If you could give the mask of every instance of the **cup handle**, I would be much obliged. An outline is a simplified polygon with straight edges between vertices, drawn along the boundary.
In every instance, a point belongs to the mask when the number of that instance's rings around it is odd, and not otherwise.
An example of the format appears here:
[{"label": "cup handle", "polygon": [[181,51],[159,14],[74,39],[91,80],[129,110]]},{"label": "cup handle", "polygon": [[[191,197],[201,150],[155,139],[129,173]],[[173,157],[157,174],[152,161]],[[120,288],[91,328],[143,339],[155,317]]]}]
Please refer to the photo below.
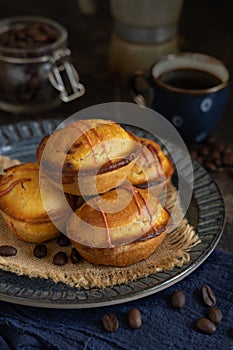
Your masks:
[{"label": "cup handle", "polygon": [[[129,82],[129,86],[130,94],[136,104],[149,107],[151,98],[150,93],[150,78],[149,73],[148,73],[144,71],[138,70],[131,76]],[[145,85],[143,86],[139,86],[139,81]]]}]

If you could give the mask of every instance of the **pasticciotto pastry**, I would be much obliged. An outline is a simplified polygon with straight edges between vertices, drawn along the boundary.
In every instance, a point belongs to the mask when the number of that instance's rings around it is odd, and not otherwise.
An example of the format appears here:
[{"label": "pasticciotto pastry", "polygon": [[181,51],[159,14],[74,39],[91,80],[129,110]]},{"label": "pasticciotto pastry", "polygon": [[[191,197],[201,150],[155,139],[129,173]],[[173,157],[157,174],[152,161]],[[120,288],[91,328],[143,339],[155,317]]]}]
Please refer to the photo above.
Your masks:
[{"label": "pasticciotto pastry", "polygon": [[112,190],[98,197],[90,199],[74,212],[68,221],[66,231],[68,236],[83,258],[92,263],[117,266],[121,267],[130,265],[146,258],[152,254],[162,242],[165,237],[170,214],[164,209],[155,196],[151,196],[147,190],[142,190],[132,187],[121,187],[116,190]]},{"label": "pasticciotto pastry", "polygon": [[[54,186],[44,177],[39,178],[39,168],[37,163],[26,163],[11,167],[5,170],[0,183],[0,211],[7,225],[14,235],[19,239],[28,242],[40,243],[56,237],[60,234],[59,230],[54,223],[60,227],[64,227],[68,217],[72,211],[71,208],[75,207],[76,199],[72,196],[61,196],[61,191]],[[45,203],[41,196],[41,188],[46,195]]]},{"label": "pasticciotto pastry", "polygon": [[67,193],[78,195],[93,195],[106,192],[120,185],[127,177],[133,166],[138,154],[140,146],[128,132],[115,122],[98,119],[93,119],[89,120],[78,120],[77,122],[71,123],[62,129],[56,131],[50,136],[45,137],[41,142],[37,150],[37,160],[50,181]]},{"label": "pasticciotto pastry", "polygon": [[169,158],[162,150],[159,144],[149,139],[141,138],[136,138],[136,135],[135,138],[141,145],[141,150],[137,159],[128,176],[128,179],[131,184],[139,188],[145,188],[149,187],[154,186],[155,194],[157,189],[157,194],[164,189],[169,182],[174,170],[173,164]]}]

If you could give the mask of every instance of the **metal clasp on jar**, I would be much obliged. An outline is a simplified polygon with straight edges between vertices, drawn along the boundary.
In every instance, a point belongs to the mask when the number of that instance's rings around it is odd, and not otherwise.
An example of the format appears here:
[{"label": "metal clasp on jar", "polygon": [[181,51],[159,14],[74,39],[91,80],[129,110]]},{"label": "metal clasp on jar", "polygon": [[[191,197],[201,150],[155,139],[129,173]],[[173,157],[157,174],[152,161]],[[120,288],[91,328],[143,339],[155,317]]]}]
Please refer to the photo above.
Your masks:
[{"label": "metal clasp on jar", "polygon": [[[71,54],[71,50],[67,49],[59,49],[54,52],[53,56],[49,57],[52,64],[52,69],[49,73],[49,79],[54,88],[60,91],[60,97],[63,102],[69,102],[81,96],[85,93],[85,89],[84,85],[79,82],[79,77],[78,73],[73,64],[69,62],[69,58]],[[71,92],[68,91],[68,85],[69,85]]]}]

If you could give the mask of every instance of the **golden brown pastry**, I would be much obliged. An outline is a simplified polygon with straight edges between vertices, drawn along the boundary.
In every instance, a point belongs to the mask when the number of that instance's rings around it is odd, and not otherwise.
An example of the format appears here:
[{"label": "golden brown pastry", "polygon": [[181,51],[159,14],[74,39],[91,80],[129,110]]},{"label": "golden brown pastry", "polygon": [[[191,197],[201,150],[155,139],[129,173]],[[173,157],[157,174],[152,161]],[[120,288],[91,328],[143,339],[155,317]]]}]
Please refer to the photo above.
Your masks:
[{"label": "golden brown pastry", "polygon": [[[0,183],[0,211],[8,227],[17,238],[27,242],[34,242],[38,243],[46,241],[59,235],[60,233],[58,229],[51,221],[46,211],[48,211],[53,219],[60,227],[66,223],[68,212],[67,208],[74,207],[75,203],[73,196],[63,197],[60,191],[49,182],[46,178],[42,177],[39,187],[39,168],[37,163],[27,163],[15,166],[6,169]],[[46,193],[46,210],[40,194],[40,185]],[[69,203],[66,202],[66,197]]]},{"label": "golden brown pastry", "polygon": [[37,160],[41,165],[48,178],[59,188],[63,187],[64,192],[77,195],[91,195],[106,192],[120,185],[127,177],[132,168],[140,146],[129,133],[128,133],[115,122],[98,119],[80,120],[74,123],[69,124],[64,128],[59,130],[52,134],[52,137],[47,136],[41,142],[37,151]]},{"label": "golden brown pastry", "polygon": [[136,138],[141,145],[141,150],[137,159],[131,171],[128,176],[128,180],[129,180],[131,184],[139,188],[146,188],[152,186],[156,186],[155,190],[158,189],[155,193],[159,194],[160,190],[169,182],[172,175],[174,171],[173,165],[170,159],[164,153],[161,148],[159,144],[149,139],[141,138]]},{"label": "golden brown pastry", "polygon": [[10,157],[4,156],[0,156],[0,176],[4,173],[4,169],[6,169],[10,167],[11,166],[20,164],[20,161],[16,159],[11,159]]},{"label": "golden brown pastry", "polygon": [[142,190],[132,187],[121,187],[116,190],[112,190],[98,197],[90,199],[74,212],[68,221],[66,229],[67,236],[71,239],[73,243],[83,258],[92,263],[117,266],[121,267],[130,265],[150,256],[162,242],[166,234],[166,229],[170,215],[161,205],[156,197],[150,195],[147,190]]}]

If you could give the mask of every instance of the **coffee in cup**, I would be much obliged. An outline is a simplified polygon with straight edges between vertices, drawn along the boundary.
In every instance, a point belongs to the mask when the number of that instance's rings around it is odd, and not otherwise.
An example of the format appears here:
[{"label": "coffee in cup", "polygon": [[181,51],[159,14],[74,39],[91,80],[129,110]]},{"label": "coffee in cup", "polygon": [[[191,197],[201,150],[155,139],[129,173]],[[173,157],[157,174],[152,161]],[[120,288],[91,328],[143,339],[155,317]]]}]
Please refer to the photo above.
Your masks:
[{"label": "coffee in cup", "polygon": [[[229,92],[229,82],[230,76],[229,72],[223,63],[217,59],[203,54],[195,53],[179,53],[177,54],[170,54],[162,58],[153,65],[149,73],[145,72],[135,72],[130,81],[130,91],[136,103],[147,105],[161,114],[169,120],[177,129],[183,138],[185,142],[190,143],[203,141],[210,133],[214,128],[224,112]],[[147,88],[145,90],[145,84],[140,84],[140,80],[147,84]]]}]

